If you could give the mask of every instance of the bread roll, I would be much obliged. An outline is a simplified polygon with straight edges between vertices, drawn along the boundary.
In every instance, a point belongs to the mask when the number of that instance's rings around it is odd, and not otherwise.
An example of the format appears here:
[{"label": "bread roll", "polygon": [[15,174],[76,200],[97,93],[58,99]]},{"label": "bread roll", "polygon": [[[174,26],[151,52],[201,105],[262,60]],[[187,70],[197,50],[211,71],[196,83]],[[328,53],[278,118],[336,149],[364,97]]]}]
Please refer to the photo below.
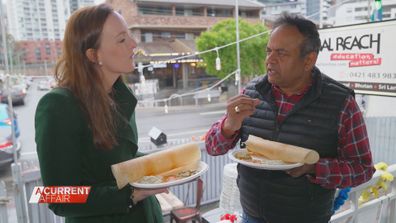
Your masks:
[{"label": "bread roll", "polygon": [[112,165],[111,168],[117,183],[118,188],[122,188],[129,183],[138,181],[140,179],[144,176],[159,175],[165,175],[188,168],[195,171],[201,159],[201,151],[197,143],[192,143],[179,146],[161,151],[137,158],[132,159],[127,161]]},{"label": "bread roll", "polygon": [[248,140],[246,142],[247,150],[261,155],[266,157],[272,160],[281,160],[285,162],[296,163],[301,163],[312,164],[316,163],[319,159],[319,155],[316,151],[296,146],[272,141],[263,139],[249,134]]}]

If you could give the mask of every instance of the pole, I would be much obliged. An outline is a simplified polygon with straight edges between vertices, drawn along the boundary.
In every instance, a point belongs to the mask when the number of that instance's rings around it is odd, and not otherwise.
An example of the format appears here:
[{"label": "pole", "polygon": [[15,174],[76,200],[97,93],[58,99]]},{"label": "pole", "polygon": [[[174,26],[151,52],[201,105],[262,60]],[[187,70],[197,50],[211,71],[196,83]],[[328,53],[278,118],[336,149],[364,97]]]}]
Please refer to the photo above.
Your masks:
[{"label": "pole", "polygon": [[371,8],[372,6],[372,1],[370,0],[366,1],[368,2],[368,9],[367,7],[368,11],[367,10],[368,13],[367,22],[371,22],[371,13],[373,9]]},{"label": "pole", "polygon": [[26,75],[26,65],[24,60],[22,60],[23,66],[23,74]]},{"label": "pole", "polygon": [[239,11],[238,0],[235,0],[235,8],[236,32],[236,42],[237,60],[237,69],[235,81],[236,81],[238,88],[238,94],[240,94],[241,90],[241,78],[240,71],[241,73],[240,60],[240,52],[239,35]]},{"label": "pole", "polygon": [[48,76],[48,69],[47,64],[47,60],[44,61],[45,77],[46,76]]},{"label": "pole", "polygon": [[6,83],[8,94],[8,99],[9,115],[11,123],[11,135],[13,151],[14,162],[17,163],[18,159],[17,152],[17,146],[16,137],[15,126],[14,113],[12,101],[12,92],[11,87],[12,89],[11,82],[11,77],[8,73],[6,76],[7,85]]},{"label": "pole", "polygon": [[[15,74],[14,70],[14,66],[13,64],[14,62],[13,57],[13,53],[8,47],[7,52],[8,50],[9,67],[9,73],[11,74]],[[7,44],[8,46],[8,43]]]},{"label": "pole", "polygon": [[3,5],[0,1],[0,16],[1,28],[2,36],[3,50],[5,69],[5,73],[7,74],[9,73],[8,60],[8,52],[6,32],[5,27],[5,23],[4,19],[5,17],[3,13]]}]

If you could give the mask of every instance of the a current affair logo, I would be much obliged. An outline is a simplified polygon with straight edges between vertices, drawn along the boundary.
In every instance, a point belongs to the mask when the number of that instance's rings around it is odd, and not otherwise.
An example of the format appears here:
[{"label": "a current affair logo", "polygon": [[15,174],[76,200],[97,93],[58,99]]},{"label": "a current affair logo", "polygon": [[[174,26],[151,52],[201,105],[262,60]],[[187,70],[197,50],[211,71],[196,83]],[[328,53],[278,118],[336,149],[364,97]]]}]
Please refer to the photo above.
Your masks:
[{"label": "a current affair logo", "polygon": [[42,186],[36,186],[33,190],[32,194],[30,198],[29,203],[86,203],[91,187],[89,186],[50,186],[46,187]]}]

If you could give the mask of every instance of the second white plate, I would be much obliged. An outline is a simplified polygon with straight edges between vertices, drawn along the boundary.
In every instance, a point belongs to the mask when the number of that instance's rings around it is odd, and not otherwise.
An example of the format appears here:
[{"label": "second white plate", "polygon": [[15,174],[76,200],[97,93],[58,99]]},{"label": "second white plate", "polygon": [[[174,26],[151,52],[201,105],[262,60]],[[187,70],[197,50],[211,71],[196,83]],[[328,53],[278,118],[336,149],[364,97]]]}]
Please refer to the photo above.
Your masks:
[{"label": "second white plate", "polygon": [[[235,150],[229,153],[228,154],[230,159],[236,162],[249,167],[257,169],[276,170],[286,170],[301,166],[304,164],[302,163],[270,163],[271,162],[273,161],[269,160],[268,161],[269,163],[257,163],[239,159],[235,157],[236,152],[237,153],[247,153],[247,149],[238,149],[240,150]],[[265,159],[260,157],[260,158],[255,157],[254,159],[262,160],[266,160]]]}]

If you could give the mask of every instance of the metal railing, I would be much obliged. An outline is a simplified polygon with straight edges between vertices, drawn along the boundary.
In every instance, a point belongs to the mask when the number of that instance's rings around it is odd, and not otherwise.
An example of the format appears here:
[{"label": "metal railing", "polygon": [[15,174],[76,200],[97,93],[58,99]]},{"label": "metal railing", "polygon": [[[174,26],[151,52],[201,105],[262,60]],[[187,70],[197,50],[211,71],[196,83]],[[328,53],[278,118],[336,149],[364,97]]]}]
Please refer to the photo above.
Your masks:
[{"label": "metal railing", "polygon": [[[368,187],[375,186],[380,179],[383,172],[377,170],[373,178],[369,181],[363,184],[356,187],[352,188],[349,194],[349,200],[346,201],[348,208],[337,212],[331,217],[330,223],[378,223],[382,222],[387,223],[396,223],[396,180],[393,180],[390,185],[389,189],[386,193],[363,204],[359,205],[359,198],[363,191]],[[388,167],[388,172],[395,176],[396,176],[396,164]]]},{"label": "metal railing", "polygon": [[29,199],[32,193],[35,186],[41,186],[43,185],[39,168],[38,167],[37,161],[27,160],[17,163],[13,163],[11,167],[14,184],[15,192],[15,201],[16,211],[18,223],[63,223],[65,218],[54,215],[48,208],[48,204],[32,204],[28,203],[28,199]]},{"label": "metal railing", "polygon": [[[49,209],[47,204],[31,204],[27,202],[31,196],[34,187],[43,185],[41,178],[40,171],[38,168],[37,161],[24,161],[17,164],[12,164],[12,172],[15,190],[15,194],[14,196],[18,223],[63,223],[65,218],[57,216]],[[222,186],[221,178],[219,177],[222,173],[224,165],[230,162],[228,156],[220,156],[214,157],[207,154],[203,142],[200,142],[200,146],[202,150],[202,160],[210,166],[208,172],[201,177],[204,182],[204,192],[201,204],[205,204],[217,201],[219,197]],[[191,206],[195,204],[196,200],[196,186],[193,182],[169,188],[177,197],[183,201],[185,205]],[[5,194],[5,190],[0,181],[0,210],[1,216],[6,216],[0,219],[5,218],[0,223],[7,223],[7,209],[6,204],[7,198]]]},{"label": "metal railing", "polygon": [[[40,204],[28,204],[27,201],[30,197],[34,186],[42,186],[40,173],[37,163],[30,163],[25,161],[18,164],[13,164],[12,168],[13,182],[15,193],[15,203],[18,223],[37,223],[35,222],[45,223],[62,222],[63,218],[57,217],[48,209],[46,205]],[[366,122],[375,163],[382,161],[389,163],[395,163],[396,151],[394,148],[396,141],[396,118],[390,117],[388,118],[366,118]],[[210,203],[219,200],[222,184],[222,175],[223,167],[230,161],[227,155],[213,157],[207,154],[203,142],[199,142],[202,152],[202,160],[209,165],[209,170],[202,178],[204,182],[204,192],[202,200],[202,204]],[[170,188],[173,193],[187,205],[194,205],[195,201],[195,184],[186,184]],[[0,223],[8,223],[6,218],[7,214],[6,204],[8,200],[4,184],[0,182]],[[157,148],[140,145],[138,147],[154,152]],[[172,146],[189,142],[185,140],[173,142]],[[393,205],[393,210],[396,208],[394,198],[385,198],[392,199],[392,202],[387,202]],[[393,188],[396,187],[394,182]],[[396,222],[396,219],[392,222]]]},{"label": "metal railing", "polygon": [[0,181],[0,223],[8,223],[8,222],[7,203],[9,202],[9,198],[7,197],[6,186],[4,182],[5,181]]}]

